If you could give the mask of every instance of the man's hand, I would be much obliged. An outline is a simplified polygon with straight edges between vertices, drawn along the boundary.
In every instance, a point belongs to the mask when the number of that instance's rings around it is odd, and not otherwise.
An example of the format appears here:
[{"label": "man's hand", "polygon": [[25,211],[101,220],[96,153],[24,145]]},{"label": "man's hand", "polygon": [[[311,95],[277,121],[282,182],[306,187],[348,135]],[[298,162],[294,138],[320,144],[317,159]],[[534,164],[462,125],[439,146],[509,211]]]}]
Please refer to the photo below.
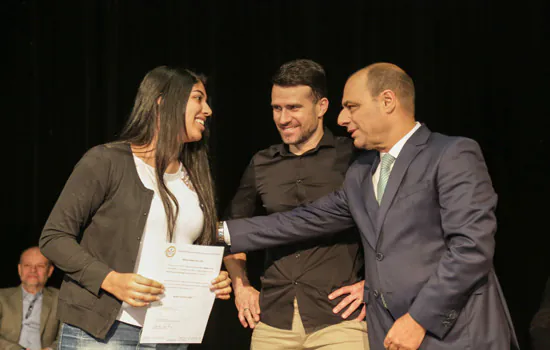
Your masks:
[{"label": "man's hand", "polygon": [[426,334],[426,330],[411,317],[409,313],[407,313],[395,321],[395,322],[389,331],[384,341],[385,348],[391,350],[417,350],[420,346]]},{"label": "man's hand", "polygon": [[246,329],[248,325],[251,329],[254,329],[256,325],[260,320],[260,314],[261,312],[259,304],[259,291],[254,288],[247,283],[243,283],[240,287],[235,287],[234,295],[235,293],[235,301],[236,307],[238,311],[238,317],[241,324],[242,324]]},{"label": "man's hand", "polygon": [[164,291],[164,286],[158,282],[133,273],[118,273],[115,271],[111,271],[106,277],[102,283],[101,288],[112,294],[118,299],[134,307],[141,307],[146,306],[155,301],[160,300],[160,296]]},{"label": "man's hand", "polygon": [[331,301],[336,298],[345,294],[350,294],[342,300],[333,310],[333,313],[337,314],[343,309],[347,306],[350,305],[348,309],[340,316],[345,319],[351,315],[355,310],[362,305],[362,309],[360,314],[355,320],[364,320],[366,314],[366,310],[365,305],[363,305],[364,289],[364,280],[349,286],[342,287],[331,293],[328,297]]},{"label": "man's hand", "polygon": [[230,299],[230,295],[232,290],[231,285],[231,279],[230,279],[227,271],[221,271],[217,278],[212,281],[212,285],[210,288],[210,290],[214,291],[218,299],[226,300]]}]

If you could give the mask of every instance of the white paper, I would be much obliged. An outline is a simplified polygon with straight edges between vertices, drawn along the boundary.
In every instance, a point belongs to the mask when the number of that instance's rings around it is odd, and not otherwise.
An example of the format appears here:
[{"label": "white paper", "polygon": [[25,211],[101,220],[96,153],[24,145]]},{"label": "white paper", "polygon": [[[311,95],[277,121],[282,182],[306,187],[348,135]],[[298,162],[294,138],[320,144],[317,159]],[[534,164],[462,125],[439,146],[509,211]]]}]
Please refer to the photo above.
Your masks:
[{"label": "white paper", "polygon": [[215,293],[210,291],[211,281],[216,278],[219,274],[223,256],[223,247],[180,244],[181,245],[167,244],[165,250],[159,253],[159,270],[160,281],[165,287],[165,293],[160,301],[151,304],[147,311],[140,339],[140,343],[201,343],[215,298]]}]

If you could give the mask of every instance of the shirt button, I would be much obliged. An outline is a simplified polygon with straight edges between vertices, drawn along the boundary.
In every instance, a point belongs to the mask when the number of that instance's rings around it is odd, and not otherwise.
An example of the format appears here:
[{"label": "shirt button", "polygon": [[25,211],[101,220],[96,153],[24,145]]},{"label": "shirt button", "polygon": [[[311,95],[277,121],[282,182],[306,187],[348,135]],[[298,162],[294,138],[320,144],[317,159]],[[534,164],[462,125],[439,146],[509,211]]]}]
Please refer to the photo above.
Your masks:
[{"label": "shirt button", "polygon": [[380,252],[376,253],[376,258],[378,261],[382,261],[384,257],[385,256],[381,253]]},{"label": "shirt button", "polygon": [[144,211],[143,216],[146,216],[147,214],[147,212],[145,212]]},{"label": "shirt button", "polygon": [[293,281],[293,284],[296,285],[299,283],[297,281]]},{"label": "shirt button", "polygon": [[295,255],[297,259],[298,258],[300,257],[300,254],[299,253]]},{"label": "shirt button", "polygon": [[301,184],[302,183],[302,179],[298,179],[296,182],[296,183]]}]

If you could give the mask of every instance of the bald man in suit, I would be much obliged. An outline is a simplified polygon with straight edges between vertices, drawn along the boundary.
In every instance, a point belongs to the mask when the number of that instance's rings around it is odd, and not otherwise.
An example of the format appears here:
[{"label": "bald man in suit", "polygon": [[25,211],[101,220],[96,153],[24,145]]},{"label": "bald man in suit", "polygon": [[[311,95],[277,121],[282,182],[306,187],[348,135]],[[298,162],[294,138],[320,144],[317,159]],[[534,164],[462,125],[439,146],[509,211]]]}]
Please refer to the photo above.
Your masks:
[{"label": "bald man in suit", "polygon": [[497,200],[480,147],[475,141],[462,137],[453,137],[433,132],[415,119],[413,80],[400,68],[390,63],[376,63],[357,72],[346,81],[338,123],[347,128],[357,148],[365,149],[348,171],[341,189],[312,203],[287,212],[246,219],[229,220],[218,230],[218,238],[230,245],[232,252],[255,250],[334,233],[355,225],[360,231],[365,254],[365,275],[364,300],[366,304],[369,342],[372,350],[391,349],[451,350],[460,349],[507,350],[518,346],[510,315],[493,267],[496,225],[495,209]]}]

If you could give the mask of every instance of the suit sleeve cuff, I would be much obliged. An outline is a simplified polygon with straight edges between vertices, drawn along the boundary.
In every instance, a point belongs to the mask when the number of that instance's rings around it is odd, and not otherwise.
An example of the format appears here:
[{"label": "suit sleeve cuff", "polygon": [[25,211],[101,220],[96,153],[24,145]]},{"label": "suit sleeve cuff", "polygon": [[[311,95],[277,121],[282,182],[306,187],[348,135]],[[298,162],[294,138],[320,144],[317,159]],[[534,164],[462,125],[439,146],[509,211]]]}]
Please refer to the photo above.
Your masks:
[{"label": "suit sleeve cuff", "polygon": [[454,324],[456,320],[457,312],[452,312],[448,315],[437,315],[431,312],[422,309],[414,304],[409,311],[410,316],[427,331],[433,334],[440,339],[443,339],[450,330]]}]

